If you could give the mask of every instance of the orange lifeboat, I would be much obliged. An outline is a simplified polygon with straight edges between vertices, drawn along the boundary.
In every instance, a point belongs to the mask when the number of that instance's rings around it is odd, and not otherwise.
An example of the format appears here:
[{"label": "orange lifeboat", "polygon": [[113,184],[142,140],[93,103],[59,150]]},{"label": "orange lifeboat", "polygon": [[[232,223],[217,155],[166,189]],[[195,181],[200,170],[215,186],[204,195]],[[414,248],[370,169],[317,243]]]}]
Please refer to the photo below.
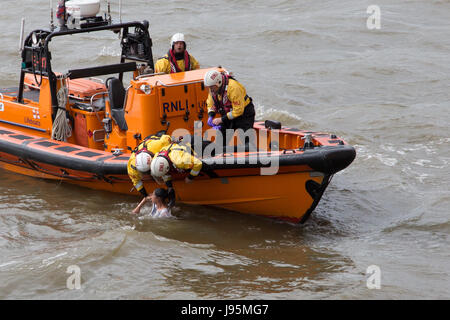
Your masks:
[{"label": "orange lifeboat", "polygon": [[[153,69],[153,59],[147,21],[115,24],[97,19],[91,27],[88,22],[81,28],[62,30],[35,30],[25,40],[22,55],[22,68],[18,87],[0,89],[0,167],[17,173],[40,178],[60,180],[88,188],[128,194],[133,187],[127,175],[127,164],[131,151],[149,135],[163,132],[176,137],[189,135],[194,137],[193,145],[214,142],[214,130],[208,128],[206,122],[207,115],[206,106],[207,89],[203,85],[203,77],[210,68],[172,74],[144,74],[142,70]],[[333,175],[350,165],[356,154],[354,148],[337,136],[287,127],[273,121],[255,122],[256,148],[252,150],[239,149],[239,137],[233,137],[238,149],[226,153],[206,154],[201,147],[199,154],[203,163],[202,171],[193,184],[185,185],[183,173],[173,175],[177,201],[190,204],[215,206],[244,213],[254,214],[300,222],[305,222],[319,202]],[[122,32],[122,52],[120,63],[80,69],[70,69],[61,73],[52,72],[51,57],[48,45],[53,38],[84,32],[104,31]],[[59,139],[54,136],[60,116],[67,135]],[[148,190],[156,189],[157,185],[149,175],[143,181]],[[132,80],[125,86],[122,81],[124,73],[132,73]],[[105,85],[94,77],[109,77]]]}]

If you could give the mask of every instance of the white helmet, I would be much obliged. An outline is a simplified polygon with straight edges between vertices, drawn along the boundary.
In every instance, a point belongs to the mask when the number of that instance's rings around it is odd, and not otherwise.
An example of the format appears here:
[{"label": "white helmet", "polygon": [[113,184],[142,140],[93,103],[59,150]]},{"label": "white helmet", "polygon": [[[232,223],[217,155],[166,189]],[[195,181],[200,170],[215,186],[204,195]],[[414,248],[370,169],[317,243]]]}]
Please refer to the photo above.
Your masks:
[{"label": "white helmet", "polygon": [[155,177],[160,178],[162,177],[168,173],[170,168],[168,160],[164,157],[160,156],[157,156],[152,160],[151,165],[151,174]]},{"label": "white helmet", "polygon": [[217,85],[220,87],[222,84],[222,77],[221,73],[216,70],[210,70],[205,74],[204,81],[204,85],[207,87],[215,85]]},{"label": "white helmet", "polygon": [[151,155],[146,152],[140,152],[136,157],[136,169],[141,172],[146,172],[150,170],[150,164],[152,160],[152,159]]},{"label": "white helmet", "polygon": [[175,42],[180,42],[180,41],[185,43],[185,47],[186,47],[186,43],[184,38],[184,34],[180,33],[177,33],[173,35],[171,39],[171,46],[172,48]]}]

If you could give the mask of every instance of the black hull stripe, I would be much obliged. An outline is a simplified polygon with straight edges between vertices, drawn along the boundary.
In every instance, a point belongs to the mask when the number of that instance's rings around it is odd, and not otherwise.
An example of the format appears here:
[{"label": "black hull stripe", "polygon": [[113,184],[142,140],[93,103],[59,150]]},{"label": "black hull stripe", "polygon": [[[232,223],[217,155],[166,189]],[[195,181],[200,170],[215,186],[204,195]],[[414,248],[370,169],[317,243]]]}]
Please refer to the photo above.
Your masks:
[{"label": "black hull stripe", "polygon": [[93,159],[83,159],[72,157],[71,154],[59,154],[50,152],[55,149],[37,149],[25,144],[17,144],[6,140],[0,139],[0,151],[16,156],[24,160],[30,160],[59,167],[102,175],[127,175],[127,161],[111,163],[103,161],[111,157],[100,159],[101,160]]},{"label": "black hull stripe", "polygon": [[[261,153],[258,157],[254,155],[245,158],[241,157],[227,158],[229,157],[221,157],[207,158],[203,159],[203,172],[213,172],[214,170],[260,168],[269,167],[276,164],[278,160],[278,167],[306,165],[310,167],[315,171],[321,172],[325,174],[333,174],[346,168],[354,159],[356,155],[355,149],[349,145],[340,145],[336,146],[326,146],[312,149],[297,153],[291,153],[272,155],[265,153]],[[105,154],[98,151],[98,155],[105,155],[102,157],[97,157],[93,159],[89,157],[93,153],[86,148],[82,149],[72,147],[64,146],[49,149],[33,148],[32,141],[38,145],[43,145],[43,138],[33,139],[30,141],[23,141],[15,143],[0,138],[0,151],[16,156],[25,160],[30,160],[69,169],[101,175],[127,175],[127,164],[129,156],[122,156],[117,158],[111,155]],[[56,153],[51,151],[59,149],[68,153],[66,154]],[[85,159],[74,157],[75,152],[84,156]],[[223,163],[216,161],[220,159]]]},{"label": "black hull stripe", "polygon": [[[356,155],[355,149],[351,146],[347,145],[341,145],[337,146],[329,146],[317,148],[300,153],[290,154],[280,154],[278,160],[279,167],[290,166],[307,165],[314,170],[327,174],[332,174],[342,170],[348,166],[354,159]],[[258,157],[252,156],[244,159],[240,158],[234,158],[232,163],[226,163],[227,157],[219,158],[225,163],[217,163],[218,158],[211,158],[203,159],[204,166],[203,169],[205,171],[223,169],[233,169],[256,168],[270,167],[271,163],[275,163],[276,156],[269,156],[265,153]]]}]

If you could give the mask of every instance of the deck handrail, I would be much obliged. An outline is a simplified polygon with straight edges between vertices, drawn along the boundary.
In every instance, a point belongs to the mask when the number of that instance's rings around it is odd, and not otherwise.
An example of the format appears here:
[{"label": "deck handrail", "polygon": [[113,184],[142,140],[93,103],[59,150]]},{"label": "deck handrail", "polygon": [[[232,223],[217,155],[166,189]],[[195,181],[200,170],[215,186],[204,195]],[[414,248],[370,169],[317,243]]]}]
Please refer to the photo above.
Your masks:
[{"label": "deck handrail", "polygon": [[169,85],[164,84],[161,80],[158,79],[155,83],[155,85],[159,83],[163,86],[166,87],[172,87],[186,85],[188,84],[203,83],[203,80],[199,80],[191,82],[186,82],[177,84]]}]

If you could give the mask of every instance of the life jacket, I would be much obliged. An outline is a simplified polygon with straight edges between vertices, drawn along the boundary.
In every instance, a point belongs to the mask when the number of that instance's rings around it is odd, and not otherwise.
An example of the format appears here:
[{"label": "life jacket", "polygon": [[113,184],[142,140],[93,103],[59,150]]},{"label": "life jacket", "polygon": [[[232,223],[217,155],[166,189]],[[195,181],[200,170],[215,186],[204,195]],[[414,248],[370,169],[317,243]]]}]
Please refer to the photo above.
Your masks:
[{"label": "life jacket", "polygon": [[172,162],[169,156],[170,151],[170,147],[169,146],[169,150],[160,151],[157,156],[158,157],[162,157],[166,159],[168,161],[169,165],[169,172],[167,173],[171,174],[170,173],[175,171],[175,167],[174,167]]},{"label": "life jacket", "polygon": [[173,172],[181,173],[185,172],[185,170],[176,168],[173,164],[173,163],[169,156],[170,152],[173,150],[186,151],[184,152],[188,151],[188,150],[181,148],[172,148],[174,145],[174,143],[171,143],[171,144],[167,150],[160,151],[157,156],[165,158],[168,161],[169,165],[169,172],[167,173],[175,173]]},{"label": "life jacket", "polygon": [[[231,111],[232,107],[232,104],[227,95],[227,91],[229,80],[230,78],[234,80],[234,78],[227,74],[223,72],[221,73],[222,77],[222,85],[219,89],[217,93],[215,93],[211,92],[211,95],[214,102],[214,106],[213,108],[216,113],[218,113],[223,116],[224,115]],[[221,99],[218,98],[219,94],[223,98]]]},{"label": "life jacket", "polygon": [[[136,156],[142,152],[146,152],[150,154],[152,158],[154,157],[154,153],[147,149],[146,142],[149,140],[158,140],[161,138],[156,136],[155,136],[152,136],[148,137],[135,148],[132,152],[135,153],[135,157]],[[139,147],[142,146],[141,148]]]},{"label": "life jacket", "polygon": [[56,15],[57,18],[64,18],[65,12],[66,10],[65,5],[65,1],[60,1],[60,3],[58,5]]},{"label": "life jacket", "polygon": [[[167,54],[168,58],[171,68],[171,73],[183,72],[182,71],[178,65],[177,60],[174,53],[172,49],[170,49]],[[184,60],[185,70],[183,71],[190,71],[190,58],[188,53],[187,50],[184,50]]]},{"label": "life jacket", "polygon": [[[135,148],[131,153],[135,155],[135,159],[136,159],[137,155],[143,152],[146,152],[150,154],[153,159],[154,155],[151,151],[147,149],[147,147],[145,143],[146,142],[150,139],[153,137],[146,139],[137,146]],[[131,163],[131,168],[134,168],[132,169],[137,170],[136,166],[132,164]]]},{"label": "life jacket", "polygon": [[181,137],[180,141],[177,142],[178,145],[181,146],[185,147],[185,151],[189,153],[193,156],[197,157],[197,154],[192,146],[193,145],[189,142],[187,141],[185,142],[182,138],[184,137]]}]

